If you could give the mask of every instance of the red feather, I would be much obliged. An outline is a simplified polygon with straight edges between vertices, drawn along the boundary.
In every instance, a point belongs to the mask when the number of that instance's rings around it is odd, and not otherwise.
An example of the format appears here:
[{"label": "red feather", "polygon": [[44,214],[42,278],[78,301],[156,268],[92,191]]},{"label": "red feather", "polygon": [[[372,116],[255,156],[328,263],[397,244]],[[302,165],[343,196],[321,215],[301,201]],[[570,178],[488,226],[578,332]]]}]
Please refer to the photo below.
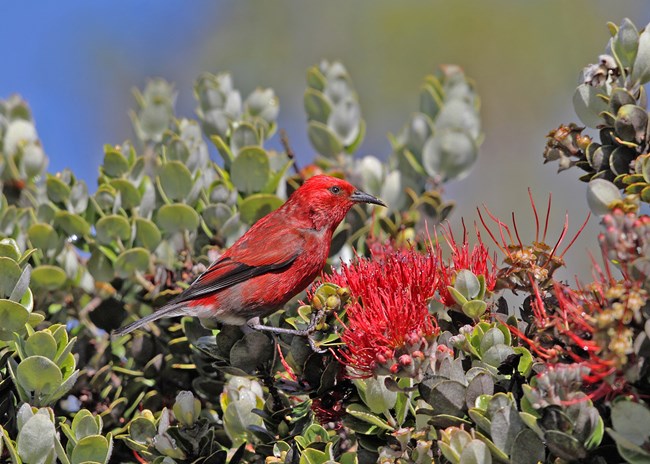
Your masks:
[{"label": "red feather", "polygon": [[321,271],[328,257],[333,232],[354,204],[360,202],[383,204],[380,200],[357,190],[350,184],[343,180],[327,176],[315,176],[307,181],[277,210],[265,216],[257,222],[179,296],[152,314],[116,331],[115,335],[123,335],[159,318],[186,315],[213,318],[226,323],[241,324],[254,317],[265,316],[276,310],[309,285]]}]

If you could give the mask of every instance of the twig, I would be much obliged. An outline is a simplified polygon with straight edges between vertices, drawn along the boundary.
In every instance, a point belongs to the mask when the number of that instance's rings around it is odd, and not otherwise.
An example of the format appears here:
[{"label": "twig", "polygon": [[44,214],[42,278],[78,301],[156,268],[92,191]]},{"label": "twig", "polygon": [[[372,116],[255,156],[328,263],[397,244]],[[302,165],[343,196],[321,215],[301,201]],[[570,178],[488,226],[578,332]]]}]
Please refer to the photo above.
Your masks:
[{"label": "twig", "polygon": [[280,129],[280,139],[282,144],[289,159],[293,161],[293,167],[295,172],[300,175],[300,171],[297,165],[296,161],[295,154],[290,145],[287,132],[283,129]]}]

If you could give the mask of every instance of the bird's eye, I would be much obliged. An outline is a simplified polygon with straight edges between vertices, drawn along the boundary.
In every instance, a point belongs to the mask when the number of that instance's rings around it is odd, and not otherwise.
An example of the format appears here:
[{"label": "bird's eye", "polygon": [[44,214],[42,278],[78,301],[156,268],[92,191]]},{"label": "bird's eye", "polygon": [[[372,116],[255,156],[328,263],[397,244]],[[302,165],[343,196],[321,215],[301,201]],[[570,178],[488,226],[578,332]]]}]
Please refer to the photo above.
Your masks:
[{"label": "bird's eye", "polygon": [[329,188],[330,192],[332,192],[334,194],[339,194],[341,192],[341,188],[337,186],[333,186]]}]

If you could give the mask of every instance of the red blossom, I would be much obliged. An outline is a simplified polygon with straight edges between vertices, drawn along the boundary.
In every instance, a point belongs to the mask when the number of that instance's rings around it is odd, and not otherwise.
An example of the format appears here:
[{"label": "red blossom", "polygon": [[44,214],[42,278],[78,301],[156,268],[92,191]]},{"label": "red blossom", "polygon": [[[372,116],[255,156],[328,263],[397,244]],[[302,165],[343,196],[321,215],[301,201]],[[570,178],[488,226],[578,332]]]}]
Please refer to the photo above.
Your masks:
[{"label": "red blossom", "polygon": [[[440,302],[447,307],[451,307],[457,304],[447,288],[454,285],[455,278],[459,271],[464,270],[468,270],[477,276],[484,275],[487,291],[493,291],[497,280],[497,270],[495,262],[495,258],[490,258],[489,251],[483,242],[479,230],[476,231],[478,241],[470,251],[467,231],[463,223],[463,240],[461,244],[458,243],[452,233],[451,228],[443,229],[443,236],[451,251],[451,257],[447,264],[440,262],[438,271],[439,275],[438,290]],[[442,256],[441,246],[439,241],[437,241],[436,248],[436,255]]]},{"label": "red blossom", "polygon": [[353,263],[343,265],[339,271],[324,277],[327,281],[349,288],[353,303],[347,309],[347,326],[341,338],[346,347],[342,352],[343,361],[354,370],[356,376],[369,376],[378,373],[378,369],[392,373],[414,374],[418,364],[412,356],[427,349],[430,339],[437,333],[437,325],[428,311],[428,302],[434,296],[437,285],[437,257],[430,247],[425,254],[411,248],[396,248],[388,243],[371,245],[371,258],[358,257]]},{"label": "red blossom", "polygon": [[597,269],[595,274],[601,277],[587,288],[572,289],[559,283],[555,283],[551,291],[552,299],[543,300],[536,285],[533,303],[534,327],[528,332],[533,332],[532,339],[525,336],[518,330],[511,326],[511,330],[523,339],[550,367],[569,361],[588,368],[590,374],[583,376],[583,380],[590,390],[589,397],[595,399],[624,391],[628,388],[626,374],[630,356],[633,356],[631,330],[627,322],[632,320],[637,302],[645,302],[647,296],[637,283],[626,281],[617,282]]},{"label": "red blossom", "polygon": [[549,198],[544,223],[543,233],[540,227],[540,222],[536,206],[529,188],[529,196],[535,222],[535,238],[532,244],[524,244],[519,235],[515,214],[512,212],[512,232],[510,227],[494,215],[484,206],[485,213],[497,225],[497,237],[486,223],[480,209],[477,209],[481,222],[493,241],[505,255],[505,266],[498,271],[497,278],[497,289],[508,288],[514,290],[532,291],[532,286],[535,285],[544,290],[554,284],[553,274],[560,267],[564,266],[564,255],[569,250],[588,222],[590,214],[566,247],[561,252],[559,249],[568,232],[569,222],[568,213],[566,213],[563,227],[557,240],[551,248],[546,242],[551,206],[551,194]]}]

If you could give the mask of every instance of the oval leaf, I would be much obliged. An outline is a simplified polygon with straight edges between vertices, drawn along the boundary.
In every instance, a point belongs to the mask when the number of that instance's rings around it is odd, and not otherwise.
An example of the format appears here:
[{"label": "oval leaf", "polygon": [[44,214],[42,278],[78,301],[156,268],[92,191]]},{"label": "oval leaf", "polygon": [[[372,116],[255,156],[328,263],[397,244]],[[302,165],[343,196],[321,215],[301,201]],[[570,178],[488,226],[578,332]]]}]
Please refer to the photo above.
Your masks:
[{"label": "oval leaf", "polygon": [[262,190],[269,180],[271,175],[269,160],[268,156],[264,150],[259,147],[250,146],[242,149],[238,155],[234,160],[231,167],[231,179],[237,190],[243,193],[248,194]]},{"label": "oval leaf", "polygon": [[65,283],[67,279],[65,271],[58,266],[48,265],[42,265],[33,269],[31,276],[31,281],[34,287],[47,290],[56,290],[62,287]]},{"label": "oval leaf", "polygon": [[110,215],[102,217],[98,220],[95,226],[96,230],[96,236],[98,241],[103,244],[108,244],[118,240],[128,240],[131,234],[131,227],[127,219],[120,215]]},{"label": "oval leaf", "polygon": [[199,224],[199,215],[194,209],[187,205],[178,203],[179,204],[164,205],[159,209],[156,221],[160,228],[164,231],[170,234],[184,230],[195,230]]},{"label": "oval leaf", "polygon": [[21,388],[28,392],[33,392],[37,395],[43,394],[47,395],[60,387],[63,380],[61,371],[54,362],[47,358],[42,356],[31,356],[22,361],[18,366],[16,370],[16,379]]},{"label": "oval leaf", "polygon": [[161,187],[167,197],[172,200],[176,201],[185,199],[191,190],[193,185],[192,176],[189,169],[180,161],[171,161],[164,164],[160,169],[158,173]]},{"label": "oval leaf", "polygon": [[246,223],[250,225],[252,224],[262,217],[280,207],[284,202],[278,197],[272,194],[255,194],[244,199],[239,206],[241,219]]},{"label": "oval leaf", "polygon": [[308,134],[310,142],[317,152],[326,157],[333,158],[340,154],[343,150],[342,144],[337,137],[325,124],[315,121],[310,121],[308,127]]}]

